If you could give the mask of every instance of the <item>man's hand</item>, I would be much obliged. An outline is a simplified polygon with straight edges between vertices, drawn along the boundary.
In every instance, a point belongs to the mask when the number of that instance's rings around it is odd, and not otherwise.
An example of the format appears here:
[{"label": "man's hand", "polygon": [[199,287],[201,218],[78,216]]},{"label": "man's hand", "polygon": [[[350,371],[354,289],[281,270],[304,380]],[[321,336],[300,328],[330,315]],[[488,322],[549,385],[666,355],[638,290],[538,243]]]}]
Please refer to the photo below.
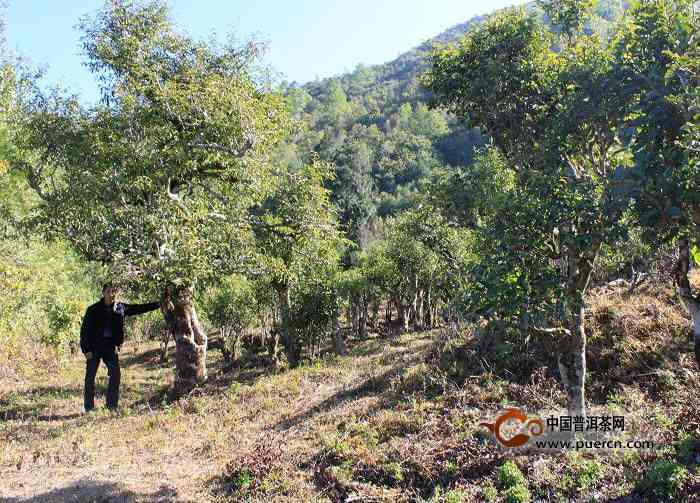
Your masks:
[{"label": "man's hand", "polygon": [[93,358],[93,354],[92,352],[89,352],[85,353],[85,356],[87,360],[89,360]]}]

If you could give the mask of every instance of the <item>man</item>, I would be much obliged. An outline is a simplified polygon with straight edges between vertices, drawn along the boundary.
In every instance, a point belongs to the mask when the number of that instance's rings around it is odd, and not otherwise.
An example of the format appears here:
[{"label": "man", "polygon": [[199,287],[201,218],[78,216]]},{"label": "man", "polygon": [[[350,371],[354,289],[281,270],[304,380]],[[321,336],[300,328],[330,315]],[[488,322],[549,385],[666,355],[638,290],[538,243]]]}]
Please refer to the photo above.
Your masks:
[{"label": "man", "polygon": [[86,368],[84,394],[84,405],[86,413],[94,408],[95,380],[100,361],[103,360],[108,369],[109,381],[106,399],[106,407],[110,409],[116,409],[118,404],[120,379],[120,369],[118,357],[118,350],[124,341],[124,316],[136,315],[155,310],[160,306],[158,302],[131,305],[115,301],[117,290],[112,284],[105,284],[102,290],[102,298],[96,303],[87,308],[81,327],[80,347],[86,358]]}]

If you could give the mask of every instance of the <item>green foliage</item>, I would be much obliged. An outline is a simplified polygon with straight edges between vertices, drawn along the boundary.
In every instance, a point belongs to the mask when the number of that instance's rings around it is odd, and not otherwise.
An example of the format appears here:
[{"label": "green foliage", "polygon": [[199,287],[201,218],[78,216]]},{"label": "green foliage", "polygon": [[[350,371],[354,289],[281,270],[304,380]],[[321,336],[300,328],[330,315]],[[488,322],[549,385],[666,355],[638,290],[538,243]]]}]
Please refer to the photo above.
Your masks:
[{"label": "green foliage", "polygon": [[698,446],[700,446],[700,441],[695,437],[687,433],[682,433],[679,439],[675,444],[676,456],[680,463],[688,464],[694,462],[695,451]]},{"label": "green foliage", "polygon": [[467,302],[476,310],[492,306],[505,315],[521,319],[525,314],[540,324],[566,324],[579,309],[600,245],[613,242],[625,233],[621,218],[631,203],[633,188],[629,159],[619,132],[622,122],[621,91],[609,49],[594,36],[580,36],[558,52],[551,49],[552,39],[542,22],[520,10],[511,10],[498,14],[468,34],[459,45],[434,50],[431,69],[423,80],[433,94],[433,105],[446,107],[492,137],[492,152],[484,154],[474,170],[478,181],[484,174],[498,173],[500,184],[456,183],[450,191],[438,189],[436,197],[448,200],[448,210],[457,206],[453,200],[474,202],[463,211],[455,213],[457,218],[476,227],[478,255],[487,258],[472,273],[475,287]]},{"label": "green foliage", "polygon": [[64,237],[84,258],[111,264],[113,279],[130,289],[153,290],[169,282],[181,285],[206,284],[226,274],[250,267],[245,250],[252,246],[252,231],[246,210],[269,193],[272,175],[267,159],[269,150],[290,127],[283,97],[265,91],[253,80],[249,67],[258,52],[254,43],[241,49],[230,43],[218,46],[197,42],[175,31],[162,1],[136,2],[117,1],[82,22],[83,43],[90,68],[103,85],[103,101],[90,110],[83,110],[74,98],[57,95],[44,96],[37,88],[28,104],[21,135],[24,158],[15,161],[42,199],[32,225],[50,236]]},{"label": "green foliage", "polygon": [[233,355],[234,360],[240,357],[243,347],[243,331],[257,325],[263,312],[271,306],[266,301],[265,297],[259,294],[254,284],[244,278],[235,275],[225,279],[217,288],[209,290],[203,304],[205,313],[208,319],[219,331],[224,340],[226,355]]},{"label": "green foliage", "polygon": [[331,176],[329,164],[322,162],[313,162],[299,167],[291,165],[278,171],[273,192],[258,205],[252,208],[251,213],[256,224],[255,229],[256,246],[266,273],[274,282],[283,283],[292,282],[305,274],[311,263],[334,263],[337,259],[337,250],[343,244],[337,228],[335,211],[330,202],[329,191],[322,186]]},{"label": "green foliage", "polygon": [[519,468],[513,461],[509,460],[498,467],[497,476],[499,484],[502,489],[508,489],[517,486],[526,484],[526,480]]},{"label": "green foliage", "polygon": [[504,495],[506,503],[528,503],[531,501],[530,497],[530,493],[526,486],[519,484],[510,487],[505,491]]},{"label": "green foliage", "polygon": [[236,476],[232,481],[235,489],[240,490],[245,489],[253,483],[253,475],[250,470],[242,469]]},{"label": "green foliage", "polygon": [[647,230],[648,237],[668,240],[681,233],[695,233],[695,226],[700,220],[700,204],[697,153],[698,85],[700,81],[699,47],[697,37],[700,24],[693,0],[669,0],[656,2],[638,2],[633,5],[614,43],[615,61],[619,68],[619,79],[625,86],[625,105],[628,115],[627,125],[640,188],[635,207],[638,219]]},{"label": "green foliage", "polygon": [[644,477],[638,484],[638,490],[643,492],[668,501],[679,501],[683,485],[689,476],[688,471],[682,465],[666,460],[659,460],[652,465],[647,471]]},{"label": "green foliage", "polygon": [[626,226],[626,233],[614,242],[602,245],[596,264],[595,279],[601,281],[609,281],[619,278],[631,278],[636,273],[644,271],[649,272],[658,247],[656,243],[650,242],[642,237],[643,230],[634,224],[634,217],[629,215],[625,217],[625,222],[629,222]]},{"label": "green foliage", "polygon": [[604,473],[605,467],[599,460],[593,459],[585,459],[578,455],[571,455],[573,472],[572,476],[566,475],[561,479],[561,488],[568,494],[579,492],[585,494],[589,492],[592,486],[600,480]]},{"label": "green foliage", "polygon": [[387,298],[397,307],[400,319],[407,329],[411,315],[416,326],[425,324],[428,313],[424,311],[424,319],[418,319],[412,307],[418,298],[429,299],[433,308],[439,304],[444,306],[453,303],[461,292],[460,272],[472,258],[470,254],[470,237],[467,231],[451,227],[442,216],[428,205],[414,210],[408,210],[384,221],[384,238],[374,243],[360,259],[359,270],[352,276],[346,276],[346,290],[351,295],[367,295],[366,301]]},{"label": "green foliage", "polygon": [[[491,16],[480,16],[452,28],[389,63],[370,67],[359,65],[355,71],[334,78],[309,83],[301,87],[290,85],[284,87],[285,93],[294,104],[293,113],[307,124],[310,130],[297,140],[305,152],[311,150],[335,166],[336,177],[332,187],[332,199],[339,209],[340,219],[348,238],[364,246],[370,241],[375,216],[392,216],[416,204],[424,183],[439,171],[451,171],[471,164],[475,150],[483,146],[486,140],[479,130],[464,124],[459,118],[439,110],[429,110],[426,106],[429,95],[421,85],[419,77],[428,66],[431,48],[436,45],[454,43],[479,26]],[[618,0],[600,0],[590,18],[590,29],[606,38],[620,12]],[[507,83],[508,79],[502,79],[501,84]]]},{"label": "green foliage", "polygon": [[336,214],[330,200],[330,193],[323,185],[331,176],[329,164],[319,161],[306,164],[291,163],[279,169],[274,191],[259,205],[250,210],[257,223],[255,229],[256,247],[262,269],[258,274],[263,273],[269,286],[278,293],[280,306],[280,326],[289,362],[294,364],[301,355],[301,344],[317,349],[330,332],[330,328],[338,313],[337,297],[334,284],[334,275],[339,263],[339,252],[344,243],[338,228]]},{"label": "green foliage", "polygon": [[587,20],[592,16],[597,0],[537,0],[537,2],[544,10],[552,24],[559,28],[565,36],[571,39],[580,32]]},{"label": "green foliage", "polygon": [[452,490],[445,493],[444,498],[444,503],[461,503],[466,500],[467,497],[464,491],[458,490]]},{"label": "green foliage", "polygon": [[68,347],[67,343],[78,338],[78,326],[83,312],[92,296],[89,272],[63,242],[51,243],[23,235],[19,222],[28,216],[37,199],[21,175],[9,169],[11,159],[17,159],[19,154],[15,145],[20,117],[19,96],[28,83],[23,69],[14,64],[5,53],[0,32],[0,299],[0,344],[4,349],[0,364],[16,365],[24,360],[22,351],[29,351],[37,343],[43,343],[57,351],[59,355]]},{"label": "green foliage", "polygon": [[384,464],[384,469],[386,473],[395,483],[400,484],[404,479],[404,471],[401,463],[394,461]]},{"label": "green foliage", "polygon": [[318,356],[323,343],[327,342],[334,327],[334,323],[339,315],[339,299],[336,284],[335,276],[329,269],[325,274],[321,271],[311,272],[298,286],[293,295],[293,303],[291,328],[300,342],[306,347],[312,350],[312,356]]},{"label": "green foliage", "polygon": [[45,307],[49,330],[41,340],[45,344],[54,348],[59,349],[64,343],[72,338],[80,331],[80,323],[83,307],[82,305],[74,301],[70,301],[63,304],[59,304],[51,301]]},{"label": "green foliage", "polygon": [[491,502],[496,500],[498,496],[498,491],[495,486],[491,482],[482,488],[481,493],[483,500],[487,502]]}]

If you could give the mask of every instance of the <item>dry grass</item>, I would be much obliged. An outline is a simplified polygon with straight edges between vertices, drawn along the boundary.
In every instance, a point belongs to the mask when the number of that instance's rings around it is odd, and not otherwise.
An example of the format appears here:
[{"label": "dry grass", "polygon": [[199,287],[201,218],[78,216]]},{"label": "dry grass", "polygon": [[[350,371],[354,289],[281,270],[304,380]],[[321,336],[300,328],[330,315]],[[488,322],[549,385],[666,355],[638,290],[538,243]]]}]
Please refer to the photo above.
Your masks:
[{"label": "dry grass", "polygon": [[123,354],[122,409],[115,415],[102,410],[82,416],[82,359],[74,357],[47,368],[37,366],[17,379],[0,380],[0,495],[11,501],[280,501],[506,501],[498,473],[505,461],[512,458],[525,476],[527,489],[535,501],[662,501],[639,484],[657,460],[673,461],[688,472],[678,497],[683,501],[698,501],[700,486],[696,457],[700,454],[700,415],[696,407],[700,378],[686,340],[687,322],[668,288],[659,288],[628,298],[623,291],[593,292],[589,317],[592,406],[624,412],[634,438],[655,439],[663,448],[653,452],[627,451],[604,455],[585,453],[522,453],[498,449],[479,423],[511,405],[531,411],[558,410],[565,404],[550,357],[543,345],[532,339],[526,346],[511,332],[468,330],[458,334],[416,333],[389,340],[372,339],[352,345],[346,357],[331,356],[293,370],[277,369],[256,363],[226,371],[217,351],[210,352],[210,382],[197,392],[176,402],[168,399],[167,388],[172,372],[168,364],[158,364],[156,345]]}]

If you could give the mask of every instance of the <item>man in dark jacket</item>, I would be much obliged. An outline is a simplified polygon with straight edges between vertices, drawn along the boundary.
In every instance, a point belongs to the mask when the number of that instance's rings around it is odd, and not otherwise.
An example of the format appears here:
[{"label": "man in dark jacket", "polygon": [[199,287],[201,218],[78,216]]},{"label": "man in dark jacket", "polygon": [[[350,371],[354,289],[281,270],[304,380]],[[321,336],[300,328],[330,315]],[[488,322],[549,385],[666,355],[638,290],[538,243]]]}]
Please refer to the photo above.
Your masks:
[{"label": "man in dark jacket", "polygon": [[86,412],[94,408],[95,380],[100,361],[103,360],[108,369],[109,381],[106,399],[106,407],[114,410],[118,404],[120,379],[120,369],[118,357],[118,351],[124,340],[124,320],[125,316],[135,315],[155,310],[160,306],[158,302],[143,304],[127,304],[119,302],[115,302],[116,290],[110,283],[103,286],[102,293],[103,297],[96,303],[88,307],[82,322],[80,343],[81,349],[86,358],[86,368],[84,394],[84,406]]}]

